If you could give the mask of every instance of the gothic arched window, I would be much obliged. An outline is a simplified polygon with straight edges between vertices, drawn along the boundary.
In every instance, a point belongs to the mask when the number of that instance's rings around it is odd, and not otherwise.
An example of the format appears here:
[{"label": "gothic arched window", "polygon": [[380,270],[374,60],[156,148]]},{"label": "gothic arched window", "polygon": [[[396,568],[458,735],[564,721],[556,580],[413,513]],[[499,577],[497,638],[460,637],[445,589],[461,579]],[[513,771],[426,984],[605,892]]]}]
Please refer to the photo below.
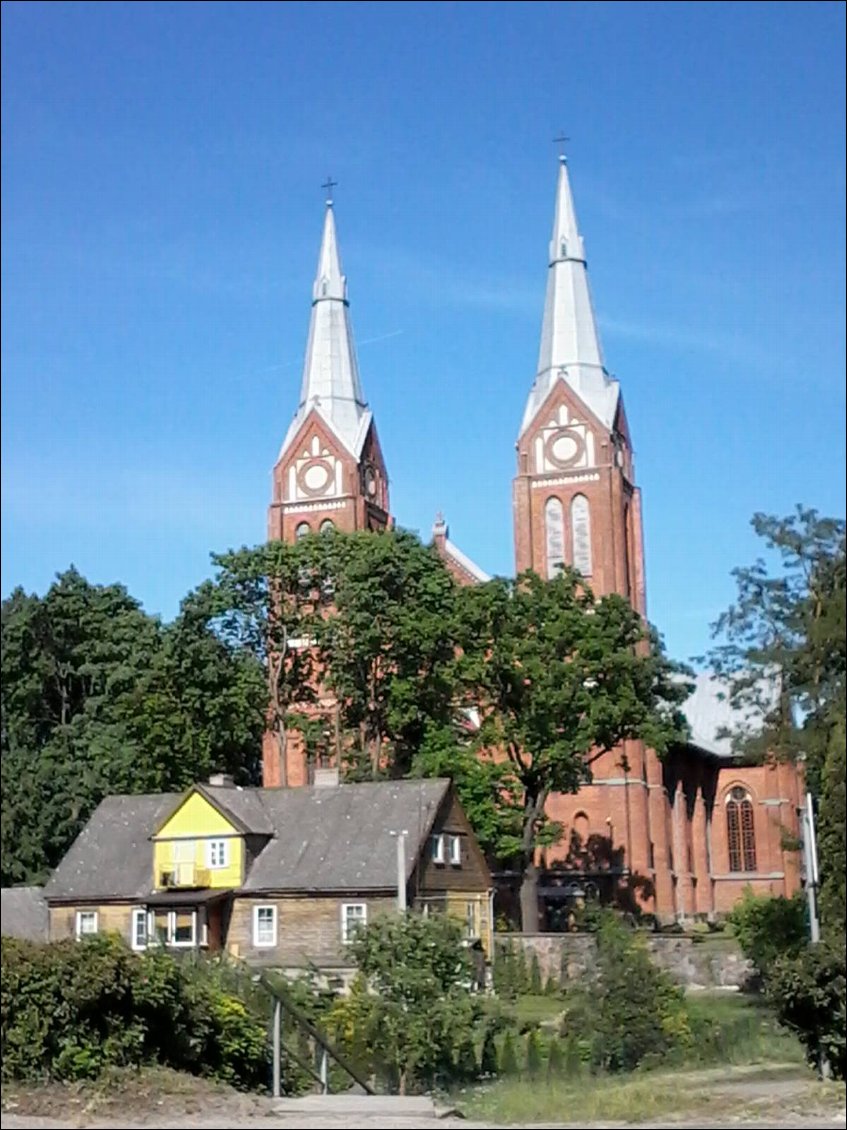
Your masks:
[{"label": "gothic arched window", "polygon": [[735,786],[729,792],[726,799],[727,832],[729,855],[729,868],[731,872],[753,872],[757,871],[753,804],[749,792],[741,786]]},{"label": "gothic arched window", "polygon": [[545,504],[546,571],[548,579],[552,579],[564,564],[564,518],[562,502],[558,498],[550,497]]},{"label": "gothic arched window", "polygon": [[299,541],[304,537],[308,535],[311,531],[309,524],[305,521],[298,524],[295,529],[295,540]]},{"label": "gothic arched window", "polygon": [[592,570],[591,532],[589,500],[583,495],[579,494],[573,498],[571,506],[571,516],[573,547],[573,566],[586,577],[591,576]]},{"label": "gothic arched window", "polygon": [[335,526],[334,522],[330,519],[326,519],[321,522],[320,527],[320,532],[324,533],[335,530]]}]

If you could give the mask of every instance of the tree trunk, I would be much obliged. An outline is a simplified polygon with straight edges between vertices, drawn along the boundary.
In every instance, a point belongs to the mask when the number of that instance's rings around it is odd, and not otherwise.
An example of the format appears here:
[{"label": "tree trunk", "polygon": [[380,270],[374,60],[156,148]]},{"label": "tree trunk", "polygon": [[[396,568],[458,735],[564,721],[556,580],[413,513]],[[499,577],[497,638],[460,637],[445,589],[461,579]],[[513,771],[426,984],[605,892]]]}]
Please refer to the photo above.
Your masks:
[{"label": "tree trunk", "polygon": [[522,933],[536,933],[539,929],[538,881],[539,875],[535,859],[537,825],[543,813],[548,791],[543,789],[539,792],[527,791],[524,798],[522,837],[522,855],[523,871],[520,892],[521,927]]},{"label": "tree trunk", "polygon": [[521,930],[525,934],[538,933],[539,923],[538,885],[539,874],[534,859],[530,858],[529,862],[525,864],[521,884],[520,893]]}]

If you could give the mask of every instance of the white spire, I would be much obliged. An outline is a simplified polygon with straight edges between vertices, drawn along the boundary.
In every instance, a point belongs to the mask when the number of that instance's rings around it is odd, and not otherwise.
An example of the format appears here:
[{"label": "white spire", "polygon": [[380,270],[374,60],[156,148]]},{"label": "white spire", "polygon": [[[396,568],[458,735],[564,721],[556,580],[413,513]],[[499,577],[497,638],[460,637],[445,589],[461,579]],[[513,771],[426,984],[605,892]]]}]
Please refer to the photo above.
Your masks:
[{"label": "white spire", "polygon": [[335,434],[354,455],[358,456],[371,419],[361,387],[348,308],[346,279],[341,268],[332,201],[328,199],[321,246],[313,292],[313,300],[299,404],[282,446],[283,453],[312,408],[317,409]]},{"label": "white spire", "polygon": [[528,427],[558,379],[563,379],[606,426],[612,428],[618,397],[618,384],[610,378],[605,368],[589,288],[583,241],[578,230],[566,160],[562,155],[560,161],[553,232],[549,252],[549,269],[537,374],[529,395],[521,427],[521,434]]}]

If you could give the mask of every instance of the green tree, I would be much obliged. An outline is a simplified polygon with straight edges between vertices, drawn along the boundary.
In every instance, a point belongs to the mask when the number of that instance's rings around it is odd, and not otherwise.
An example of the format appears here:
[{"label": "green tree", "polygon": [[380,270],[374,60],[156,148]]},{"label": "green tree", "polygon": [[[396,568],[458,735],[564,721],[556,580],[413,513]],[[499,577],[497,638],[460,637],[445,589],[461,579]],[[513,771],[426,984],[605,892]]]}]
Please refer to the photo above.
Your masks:
[{"label": "green tree", "polygon": [[411,772],[415,759],[432,734],[434,742],[451,724],[453,718],[455,645],[454,622],[455,584],[434,548],[423,546],[416,536],[401,529],[374,537],[371,533],[331,534],[304,539],[301,548],[314,581],[326,584],[331,595],[331,613],[317,620],[314,627],[318,658],[327,688],[333,692],[338,702],[342,729],[353,738],[347,752],[348,770],[353,777],[404,776]]},{"label": "green tree", "polygon": [[307,569],[302,545],[275,541],[261,546],[213,555],[216,577],[200,587],[190,600],[193,610],[235,654],[247,656],[264,671],[264,688],[261,699],[265,723],[276,743],[281,785],[288,784],[288,731],[305,722],[301,713],[316,701],[314,648],[308,645],[326,601],[326,586]]},{"label": "green tree", "polygon": [[731,734],[736,752],[753,760],[805,757],[808,784],[819,802],[821,897],[824,929],[843,932],[845,900],[845,673],[847,669],[847,619],[845,615],[845,521],[821,517],[816,511],[798,506],[794,514],[784,519],[757,513],[751,521],[769,556],[734,571],[737,588],[736,600],[712,627],[719,642],[707,658],[712,668],[727,680],[730,700],[739,719]]},{"label": "green tree", "polygon": [[100,799],[112,792],[144,792],[183,788],[214,769],[227,769],[248,783],[255,780],[262,717],[254,702],[262,686],[260,671],[243,656],[234,654],[186,606],[173,624],[166,627],[145,613],[121,585],[95,586],[72,568],[59,576],[43,598],[15,590],[2,604],[2,882],[39,882],[60,859]]},{"label": "green tree", "polygon": [[509,778],[520,809],[520,841],[517,859],[522,868],[521,909],[524,930],[533,931],[537,921],[537,871],[534,855],[540,843],[555,841],[561,830],[545,822],[545,804],[551,791],[574,792],[590,779],[592,761],[627,738],[641,738],[661,755],[687,732],[679,707],[689,688],[679,681],[656,640],[627,601],[615,594],[597,600],[580,575],[569,570],[547,582],[530,572],[513,581],[499,579],[461,591],[459,620],[460,670],[466,702],[479,708],[479,748],[497,753],[508,766]]},{"label": "green tree", "polygon": [[[437,1081],[448,1082],[457,1070],[466,1073],[471,1070],[468,1049],[475,1045],[483,1031],[484,1013],[480,1000],[470,991],[471,967],[467,952],[461,944],[461,926],[446,915],[425,916],[411,914],[379,918],[357,933],[350,948],[358,968],[371,992],[360,995],[351,1014],[353,1027],[367,1032],[372,1060],[383,1065],[389,1082],[403,1094],[415,1086],[428,1086]],[[350,1041],[356,1044],[356,1031],[349,1032]]]}]

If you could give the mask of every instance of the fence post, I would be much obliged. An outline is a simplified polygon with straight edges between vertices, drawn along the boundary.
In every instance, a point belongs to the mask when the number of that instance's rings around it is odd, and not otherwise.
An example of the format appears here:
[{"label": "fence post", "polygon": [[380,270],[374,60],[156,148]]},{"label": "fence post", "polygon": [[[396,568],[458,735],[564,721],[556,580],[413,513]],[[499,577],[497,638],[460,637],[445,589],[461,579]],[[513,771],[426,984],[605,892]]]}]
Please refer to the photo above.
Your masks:
[{"label": "fence post", "polygon": [[281,1003],[278,998],[274,998],[273,1013],[273,1079],[272,1092],[274,1098],[281,1098]]}]

